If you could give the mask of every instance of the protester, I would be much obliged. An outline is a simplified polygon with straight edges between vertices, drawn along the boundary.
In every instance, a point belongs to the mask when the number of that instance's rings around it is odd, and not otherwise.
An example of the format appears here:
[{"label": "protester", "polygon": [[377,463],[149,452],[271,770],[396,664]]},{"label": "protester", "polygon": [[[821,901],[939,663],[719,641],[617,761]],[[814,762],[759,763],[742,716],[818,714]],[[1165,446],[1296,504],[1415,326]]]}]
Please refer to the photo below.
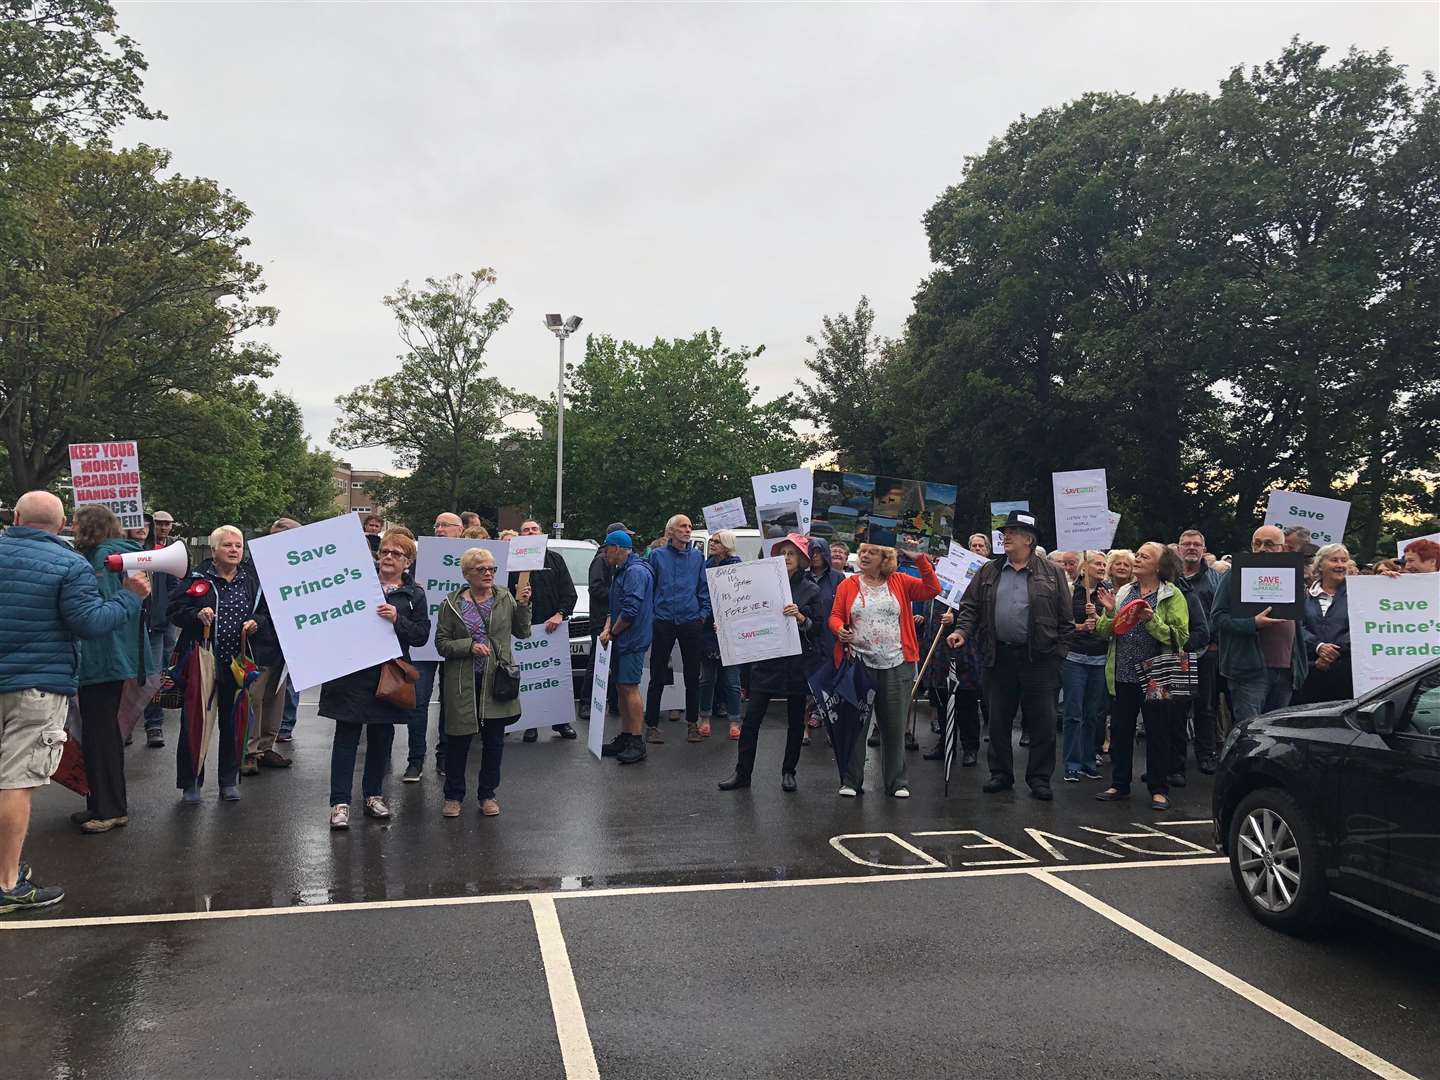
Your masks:
[{"label": "protester", "polygon": [[[482,526],[471,526],[464,529],[461,534],[463,539],[477,540],[490,539],[489,531]],[[503,535],[500,539],[507,539]]]},{"label": "protester", "polygon": [[600,637],[601,645],[613,643],[615,662],[613,680],[617,687],[617,698],[621,719],[621,730],[612,741],[602,747],[602,756],[614,756],[620,765],[644,761],[648,753],[641,733],[644,716],[638,685],[643,675],[645,658],[654,640],[655,580],[651,564],[634,553],[632,535],[623,529],[613,531],[606,536],[603,547],[612,570],[607,620]]},{"label": "protester", "polygon": [[[287,666],[277,631],[270,616],[268,602],[263,592],[257,610],[258,630],[250,642],[253,658],[261,673],[248,690],[252,719],[240,772],[242,776],[257,775],[261,768],[280,769],[291,767],[292,761],[274,748],[283,728],[290,692]],[[299,522],[289,518],[278,518],[270,527],[269,536],[301,527]]]},{"label": "protester", "polygon": [[[1206,539],[1198,529],[1187,529],[1179,535],[1178,548],[1183,570],[1178,583],[1195,597],[1204,615],[1209,640],[1204,650],[1199,653],[1196,691],[1190,706],[1195,756],[1199,770],[1206,775],[1214,774],[1217,764],[1217,721],[1219,700],[1218,673],[1218,648],[1213,635],[1208,633],[1210,613],[1213,609],[1215,593],[1221,585],[1220,574],[1207,562]],[[1183,745],[1179,761],[1184,762]]]},{"label": "protester", "polygon": [[829,559],[831,568],[840,575],[845,576],[849,574],[849,563],[850,551],[848,546],[842,541],[836,540],[829,543]]},{"label": "protester", "polygon": [[[835,592],[846,576],[844,565],[849,550],[840,542],[827,543],[821,539],[812,537],[809,542],[810,562],[810,576],[819,589],[821,610],[825,615],[816,623],[816,664],[834,652],[835,638],[829,627],[828,615],[833,605]],[[814,697],[807,699],[806,710],[806,725],[809,730],[820,727],[820,720],[815,711]],[[834,564],[837,544],[839,548],[840,566]],[[808,746],[810,738],[808,730],[802,742]]]},{"label": "protester", "polygon": [[1376,562],[1373,567],[1373,573],[1376,575],[1398,574],[1404,571],[1402,565],[1398,560],[1385,559]]},{"label": "protester", "polygon": [[1081,778],[1100,779],[1095,759],[1103,742],[1103,718],[1108,687],[1105,673],[1109,643],[1096,633],[1100,604],[1098,593],[1103,586],[1106,560],[1104,552],[1084,551],[1072,595],[1072,620],[1075,631],[1061,668],[1064,705],[1064,780],[1077,783]]},{"label": "protester", "polygon": [[1403,557],[1403,569],[1405,573],[1434,573],[1440,570],[1440,543],[1426,539],[1412,541],[1406,545]]},{"label": "protester", "polygon": [[[738,666],[727,667],[722,663],[718,638],[712,612],[706,619],[703,632],[702,667],[700,682],[699,723],[688,730],[687,739],[693,742],[711,736],[712,706],[723,706],[713,709],[714,717],[729,719],[729,739],[736,740],[741,738],[740,671]],[[706,570],[742,562],[736,553],[736,539],[733,530],[722,529],[709,536],[707,543]]]},{"label": "protester", "polygon": [[[1189,635],[1183,649],[1193,663],[1197,692],[1198,684],[1199,658],[1204,655],[1212,641],[1207,610],[1199,594],[1184,577],[1183,562],[1177,552],[1170,552],[1174,558],[1174,582],[1180,589],[1186,601]],[[1167,774],[1168,785],[1172,788],[1184,787],[1187,783],[1186,766],[1191,713],[1195,694],[1177,696],[1165,702],[1169,724],[1169,741],[1171,760]],[[1200,750],[1200,734],[1196,733],[1196,758],[1203,771],[1207,762],[1213,768],[1213,760],[1206,762],[1207,754]],[[1212,749],[1214,732],[1212,727],[1210,731]],[[1207,755],[1213,759],[1213,748]]]},{"label": "protester", "polygon": [[1080,554],[1072,551],[1061,551],[1053,554],[1050,558],[1059,565],[1066,574],[1067,582],[1073,586],[1079,572]]},{"label": "protester", "polygon": [[665,683],[663,674],[670,660],[675,644],[679,642],[685,683],[685,714],[688,725],[698,724],[699,685],[704,623],[712,616],[705,573],[705,556],[690,547],[691,523],[685,515],[674,515],[666,524],[663,545],[651,551],[647,559],[654,576],[654,620],[651,671],[645,711],[646,741],[663,744],[658,728],[661,699]]},{"label": "protester", "polygon": [[[910,604],[938,596],[941,586],[930,560],[921,552],[913,552],[919,578],[896,572],[899,559],[895,548],[863,543],[859,552],[860,572],[839,584],[829,616],[829,628],[838,640],[833,657],[838,667],[847,648],[866,666],[876,684],[874,710],[883,745],[883,775],[886,793],[897,798],[909,798],[903,742],[907,705],[913,685],[919,650]],[[866,758],[865,731],[859,730],[852,748],[847,773],[838,794],[852,798],[862,791]]]},{"label": "protester", "polygon": [[781,766],[781,789],[786,792],[797,791],[796,773],[805,729],[805,705],[808,692],[807,676],[816,658],[819,639],[816,629],[829,613],[821,607],[820,588],[810,576],[810,545],[807,537],[794,532],[772,546],[771,556],[784,556],[792,600],[783,608],[782,614],[797,621],[801,644],[800,654],[759,661],[751,665],[749,696],[734,774],[717,785],[723,791],[749,787],[758,745],[758,734],[771,700],[784,697],[787,705],[787,743]]},{"label": "protester", "polygon": [[1349,553],[1344,544],[1327,544],[1319,548],[1313,561],[1312,575],[1313,583],[1307,592],[1303,622],[1305,643],[1311,667],[1305,681],[1291,702],[1297,705],[1350,699],[1353,695],[1352,660],[1348,614],[1347,584]]},{"label": "protester", "polygon": [[382,515],[372,513],[364,516],[362,520],[362,528],[373,557],[378,560],[378,551],[382,532],[384,528],[384,520]]},{"label": "protester", "polygon": [[[1235,723],[1247,721],[1262,713],[1288,705],[1295,690],[1303,685],[1308,675],[1308,657],[1303,631],[1293,620],[1272,618],[1268,607],[1252,617],[1232,614],[1232,588],[1222,586],[1217,592],[1212,613],[1211,624],[1218,641],[1219,672],[1227,681]],[[1281,552],[1284,548],[1284,534],[1278,526],[1262,525],[1252,535],[1252,552]]]},{"label": "protester", "polygon": [[[466,530],[474,528],[484,528],[483,522],[479,514],[473,511],[463,511],[459,515],[462,530]],[[488,533],[483,539],[489,539]]]},{"label": "protester", "polygon": [[[977,765],[980,742],[983,670],[978,649],[972,637],[961,649],[950,648],[947,638],[954,624],[954,611],[942,605],[932,605],[923,630],[922,642],[931,642],[937,633],[942,638],[926,679],[937,718],[937,744],[922,756],[924,760],[945,760],[945,719],[952,707],[950,699],[953,693],[956,737],[962,768]],[[956,678],[952,687],[950,677],[952,667]]]},{"label": "protester", "polygon": [[[280,730],[275,741],[279,744],[287,744],[293,742],[293,732],[297,722],[299,694],[293,686],[293,682],[287,674],[284,685],[284,699],[281,712]],[[285,531],[301,527],[297,520],[287,517],[276,518],[270,528],[270,532]]]},{"label": "protester", "polygon": [[[219,715],[219,797],[225,801],[239,801],[239,760],[234,711],[236,695],[241,692],[230,672],[231,661],[242,652],[242,636],[253,635],[260,628],[255,616],[261,587],[253,566],[246,561],[243,534],[235,526],[221,525],[208,537],[213,557],[202,562],[175,593],[170,603],[170,619],[182,631],[178,650],[183,654],[209,635],[216,666],[215,686]],[[177,739],[177,784],[186,803],[199,803],[204,777],[204,761],[193,761],[187,738]]]},{"label": "protester", "polygon": [[[499,532],[498,537],[499,541],[507,541],[519,537],[521,533],[512,529],[504,529]],[[475,538],[481,538],[479,535],[479,530],[475,530]],[[467,530],[467,537],[471,531]]]},{"label": "protester", "polygon": [[[592,559],[587,576],[587,589],[589,597],[590,652],[586,676],[583,709],[585,715],[589,715],[589,703],[593,695],[594,669],[599,636],[609,615],[609,594],[614,570],[607,558],[605,545],[597,545],[596,554]],[[634,534],[621,522],[613,522],[606,528],[605,537],[615,532],[625,532],[633,538]],[[612,678],[607,703],[607,711],[618,707],[615,684]],[[614,656],[612,652],[612,670]]]},{"label": "protester", "polygon": [[1111,549],[1107,556],[1106,567],[1106,580],[1112,593],[1116,593],[1119,589],[1133,580],[1134,574],[1134,552],[1129,549]]},{"label": "protester", "polygon": [[49,492],[35,491],[23,494],[14,507],[12,524],[0,540],[0,627],[0,914],[46,907],[64,899],[63,887],[41,885],[19,861],[28,829],[34,788],[48,785],[63,752],[69,698],[78,691],[78,640],[99,640],[127,625],[135,625],[151,586],[143,574],[129,574],[115,594],[102,598],[92,566],[58,537],[66,519],[61,501]]},{"label": "protester", "polygon": [[1070,587],[1062,570],[1037,553],[1039,534],[1032,514],[1012,510],[1002,529],[1005,559],[990,561],[978,571],[962,599],[948,644],[961,649],[972,636],[976,640],[984,670],[984,688],[988,704],[990,777],[981,788],[986,793],[998,793],[1014,787],[1012,724],[1018,708],[1022,716],[1022,727],[1029,740],[1026,779],[1034,798],[1047,801],[1053,798],[1051,782],[1055,764],[1057,693],[1063,659],[1068,651],[1074,625]]},{"label": "protester", "polygon": [[[403,782],[410,783],[419,782],[423,773],[429,721],[429,708],[434,692],[439,661],[422,660],[414,663],[418,673],[416,688],[416,709],[408,725],[407,766],[402,778]],[[462,525],[460,516],[450,512],[442,512],[436,515],[433,524],[433,536],[453,539],[461,537]],[[442,690],[440,713],[437,723],[435,770],[440,775],[445,775],[445,747],[446,743],[444,695]]]},{"label": "protester", "polygon": [[990,537],[983,533],[978,532],[970,535],[967,544],[969,551],[977,555],[988,558],[992,555]]},{"label": "protester", "polygon": [[[150,578],[152,591],[145,608],[145,620],[153,670],[162,671],[170,665],[179,631],[168,620],[168,606],[170,597],[180,578],[169,574],[152,572]],[[164,713],[157,696],[145,705],[143,721],[147,748],[164,748]],[[160,550],[170,545],[174,521],[172,515],[162,509],[151,514],[151,528],[144,544],[145,550]]]},{"label": "protester", "polygon": [[[374,665],[323,683],[317,714],[336,721],[331,753],[329,826],[335,831],[349,828],[355,769],[361,733],[365,733],[366,747],[362,784],[365,815],[387,820],[392,814],[383,796],[384,779],[389,768],[396,724],[409,724],[414,710],[377,697],[383,665]],[[376,610],[377,616],[392,624],[404,661],[408,664],[410,649],[427,643],[430,635],[430,621],[425,593],[409,574],[418,551],[414,540],[393,528],[382,535],[379,551],[378,577],[385,601]]]},{"label": "protester", "polygon": [[444,687],[447,765],[442,817],[459,817],[466,792],[466,765],[471,742],[477,733],[481,738],[481,758],[475,791],[483,816],[496,816],[501,812],[496,796],[500,780],[506,726],[521,716],[519,695],[497,694],[497,670],[518,676],[513,650],[513,638],[531,636],[531,585],[521,585],[515,593],[496,583],[496,559],[486,548],[471,548],[462,555],[460,567],[468,585],[452,594],[441,607],[435,646],[445,660]]},{"label": "protester", "polygon": [[1303,526],[1292,526],[1284,529],[1283,533],[1284,543],[1284,550],[1301,554],[1310,559],[1318,552],[1318,546],[1313,543],[1313,535],[1310,529]]},{"label": "protester", "polygon": [[[532,619],[544,625],[544,633],[548,635],[562,631],[563,624],[572,617],[578,599],[576,590],[566,562],[558,550],[547,548],[544,559],[544,569],[528,574],[533,596],[529,605]],[[552,725],[554,734],[566,740],[575,740],[578,734],[569,722]],[[528,518],[521,526],[519,536],[539,536],[544,534],[539,522]],[[509,577],[509,588],[513,596],[518,594],[520,573],[511,573]],[[538,740],[538,729],[531,728],[524,733],[523,741],[528,743]]]},{"label": "protester", "polygon": [[[1167,702],[1146,697],[1146,662],[1165,652],[1182,652],[1189,637],[1188,606],[1182,591],[1174,582],[1182,569],[1178,558],[1161,544],[1152,540],[1134,553],[1135,579],[1114,594],[1103,587],[1097,594],[1103,611],[1097,622],[1096,633],[1110,640],[1106,666],[1107,684],[1115,700],[1111,716],[1112,785],[1095,797],[1103,802],[1129,799],[1137,717],[1143,710],[1146,720],[1146,771],[1144,780],[1151,794],[1151,810],[1162,811],[1170,809],[1168,774],[1171,758]],[[1145,603],[1134,623],[1123,636],[1115,633],[1116,615],[1136,599]]]}]

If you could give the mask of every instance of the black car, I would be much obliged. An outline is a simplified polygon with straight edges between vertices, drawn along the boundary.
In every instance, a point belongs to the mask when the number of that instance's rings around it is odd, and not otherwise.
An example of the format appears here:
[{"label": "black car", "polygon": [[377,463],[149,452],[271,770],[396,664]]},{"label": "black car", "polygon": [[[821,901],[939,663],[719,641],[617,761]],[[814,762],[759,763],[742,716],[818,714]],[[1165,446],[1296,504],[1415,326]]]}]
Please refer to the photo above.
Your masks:
[{"label": "black car", "polygon": [[1270,927],[1295,933],[1315,928],[1332,906],[1360,913],[1440,944],[1440,661],[1434,661],[1355,700],[1277,710],[1236,726],[1228,735],[1214,786],[1213,811],[1219,849],[1229,856],[1235,885],[1254,917]]}]

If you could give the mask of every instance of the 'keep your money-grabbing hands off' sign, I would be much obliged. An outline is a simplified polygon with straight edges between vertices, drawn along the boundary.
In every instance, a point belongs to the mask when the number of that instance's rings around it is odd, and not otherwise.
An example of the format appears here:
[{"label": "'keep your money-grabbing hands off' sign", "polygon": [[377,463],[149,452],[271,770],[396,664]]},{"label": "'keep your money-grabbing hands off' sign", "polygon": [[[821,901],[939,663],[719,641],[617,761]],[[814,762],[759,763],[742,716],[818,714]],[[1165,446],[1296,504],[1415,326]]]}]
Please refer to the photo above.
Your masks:
[{"label": "'keep your money-grabbing hands off' sign", "polygon": [[249,547],[294,685],[299,691],[402,655],[393,625],[377,613],[385,600],[358,515],[349,514],[254,540]]}]

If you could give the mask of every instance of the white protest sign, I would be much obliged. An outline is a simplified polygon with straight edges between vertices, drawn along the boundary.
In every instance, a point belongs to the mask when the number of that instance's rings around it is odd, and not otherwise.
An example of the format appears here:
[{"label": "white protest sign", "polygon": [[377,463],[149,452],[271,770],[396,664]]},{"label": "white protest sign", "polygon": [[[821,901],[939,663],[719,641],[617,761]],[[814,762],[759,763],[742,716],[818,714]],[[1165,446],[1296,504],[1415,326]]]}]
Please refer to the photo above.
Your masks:
[{"label": "white protest sign", "polygon": [[508,560],[505,566],[505,573],[543,570],[545,566],[545,556],[549,538],[543,534],[535,536],[517,536],[509,540]]},{"label": "white protest sign", "polygon": [[764,508],[787,507],[794,505],[797,519],[795,529],[784,528],[783,531],[797,531],[808,536],[810,531],[813,496],[813,473],[807,469],[793,469],[752,477],[752,483],[758,515],[762,520],[767,516],[763,513]]},{"label": "white protest sign", "polygon": [[741,529],[747,527],[748,522],[742,499],[738,497],[704,507],[703,514],[707,530],[711,535],[723,529]]},{"label": "white protest sign", "polygon": [[936,599],[950,608],[958,608],[960,601],[975,575],[989,560],[957,546],[952,541],[948,555],[936,564],[936,571],[941,580],[942,591]]},{"label": "white protest sign", "polygon": [[1397,559],[1403,559],[1406,548],[1408,545],[1418,540],[1429,540],[1440,543],[1440,532],[1419,537],[1411,538],[1397,543]]},{"label": "white protest sign", "polygon": [[1056,551],[1075,551],[1108,549],[1113,539],[1114,529],[1111,518],[1119,518],[1105,508],[1084,507],[1076,508],[1063,508],[1056,506]]},{"label": "white protest sign", "polygon": [[424,646],[411,650],[412,661],[438,661],[442,659],[434,646],[440,607],[453,593],[467,585],[460,569],[461,557],[466,550],[477,546],[490,551],[497,564],[496,585],[505,585],[510,546],[508,541],[502,541],[422,536],[417,539],[418,552],[414,575],[416,582],[425,591],[431,623],[430,639]]},{"label": "white protest sign", "polygon": [[402,655],[393,625],[376,614],[384,599],[371,553],[357,514],[347,514],[251,541],[250,550],[295,688],[300,691]]},{"label": "white protest sign", "polygon": [[1404,574],[1397,578],[1352,576],[1346,579],[1354,694],[1358,697],[1440,655],[1440,578],[1440,574]]},{"label": "white protest sign", "polygon": [[137,442],[130,440],[99,443],[68,444],[75,508],[85,505],[105,505],[120,518],[122,529],[145,528]]},{"label": "white protest sign", "polygon": [[1264,566],[1242,566],[1233,572],[1239,574],[1239,602],[1277,606],[1294,602],[1296,594],[1296,578],[1298,571],[1292,567]]},{"label": "white protest sign", "polygon": [[530,638],[513,637],[512,648],[515,661],[520,670],[520,689],[521,717],[516,723],[505,726],[507,731],[515,732],[573,722],[575,715],[571,661],[568,633],[563,622],[555,632],[547,634],[543,623],[532,626]]},{"label": "white protest sign", "polygon": [[1351,504],[1343,501],[1288,491],[1276,490],[1270,492],[1264,524],[1283,527],[1304,526],[1310,530],[1314,544],[1342,543]]},{"label": "white protest sign", "polygon": [[799,654],[802,650],[797,621],[781,613],[793,600],[784,558],[766,558],[751,562],[709,568],[706,572],[722,663],[727,666]]},{"label": "white protest sign", "polygon": [[605,724],[611,674],[611,643],[600,644],[597,640],[594,662],[593,684],[589,715],[589,729],[587,735],[587,748],[597,759],[602,757]]},{"label": "white protest sign", "polygon": [[1113,545],[1115,535],[1122,517],[1121,514],[1111,511],[1107,511],[1107,521],[1109,530],[1109,534],[1104,544],[1098,545],[1098,549],[1108,550]]},{"label": "white protest sign", "polygon": [[1108,510],[1108,497],[1106,469],[1094,469],[1052,473],[1052,485],[1056,510],[1086,507]]}]

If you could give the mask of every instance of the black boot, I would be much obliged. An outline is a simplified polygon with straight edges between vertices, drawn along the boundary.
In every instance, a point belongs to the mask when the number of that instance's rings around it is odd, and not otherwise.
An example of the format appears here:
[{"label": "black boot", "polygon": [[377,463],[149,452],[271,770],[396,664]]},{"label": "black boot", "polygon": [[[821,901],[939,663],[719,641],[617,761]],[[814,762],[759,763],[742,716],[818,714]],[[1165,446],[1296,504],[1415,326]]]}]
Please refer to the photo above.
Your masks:
[{"label": "black boot", "polygon": [[740,775],[737,771],[724,781],[719,782],[718,787],[720,790],[727,791],[750,787],[750,777]]}]

